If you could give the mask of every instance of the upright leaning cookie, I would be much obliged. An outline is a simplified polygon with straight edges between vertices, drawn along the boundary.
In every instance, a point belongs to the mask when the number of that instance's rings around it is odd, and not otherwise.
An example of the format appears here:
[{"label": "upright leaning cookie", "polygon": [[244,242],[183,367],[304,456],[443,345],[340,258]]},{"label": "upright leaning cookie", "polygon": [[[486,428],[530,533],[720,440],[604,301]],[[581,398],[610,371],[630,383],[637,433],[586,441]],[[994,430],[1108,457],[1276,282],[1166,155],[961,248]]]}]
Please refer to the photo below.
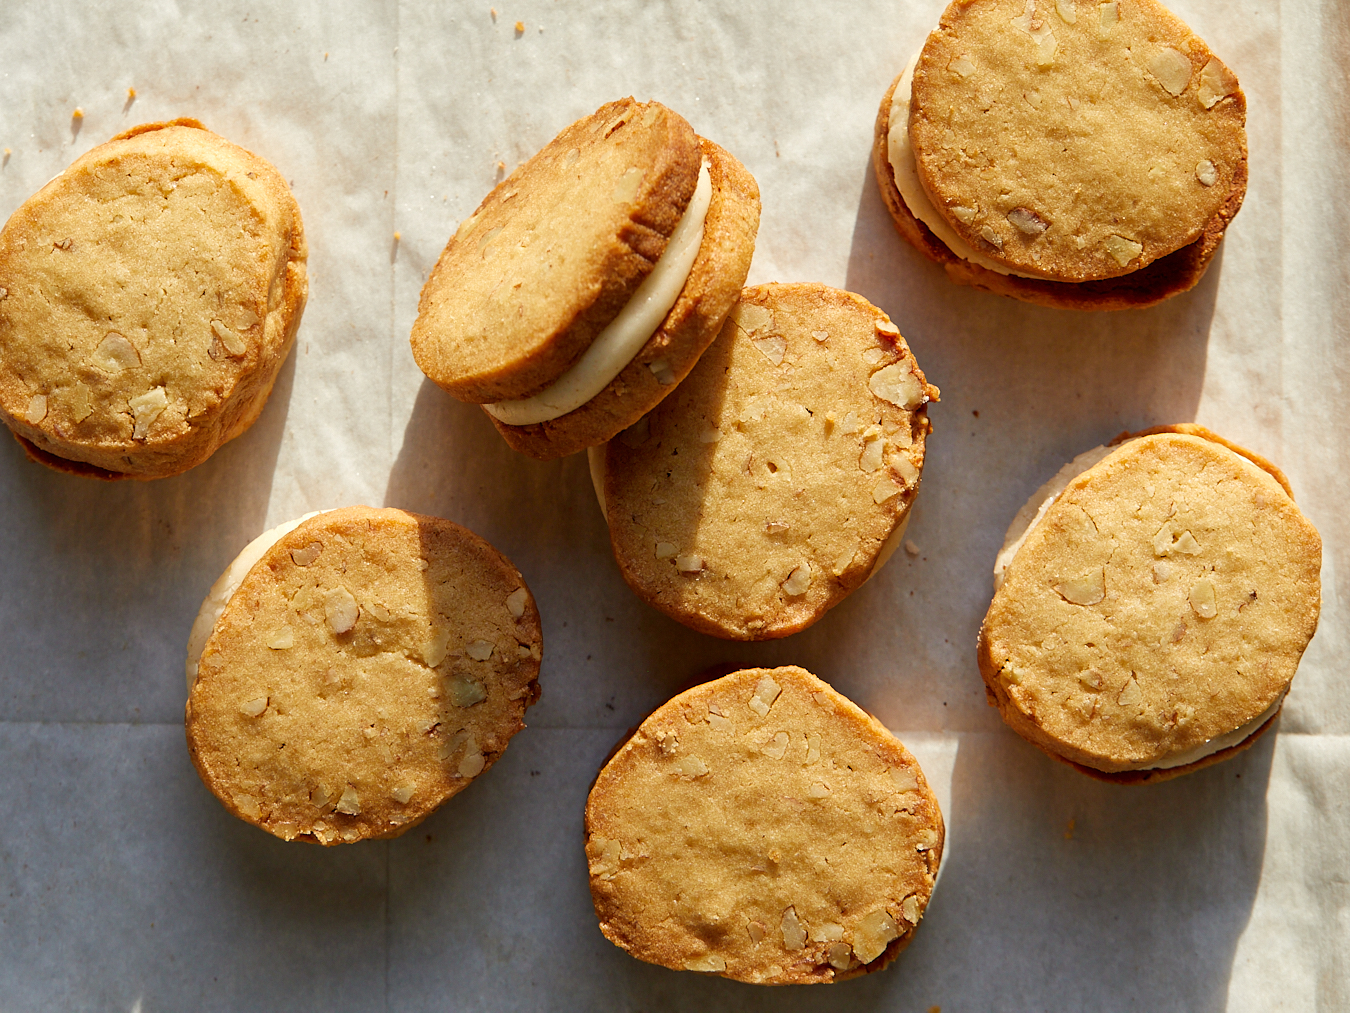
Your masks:
[{"label": "upright leaning cookie", "polygon": [[560,457],[605,441],[649,411],[686,375],[715,336],[747,276],[758,225],[760,196],[753,177],[726,151],[697,135],[682,117],[656,102],[639,103],[630,98],[608,104],[570,126],[496,187],[452,236],[423,290],[411,339],[415,360],[428,377],[459,400],[482,404],[511,447],[541,459]]},{"label": "upright leaning cookie", "polygon": [[1233,74],[1186,25],[1154,0],[954,0],[918,55],[885,93],[876,123],[874,161],[880,189],[902,237],[945,267],[952,280],[1044,305],[1078,309],[1117,309],[1146,306],[1193,287],[1202,276],[1246,192],[1245,99]]},{"label": "upright leaning cookie", "polygon": [[595,909],[604,935],[639,960],[764,984],[830,983],[882,969],[909,944],[932,894],[943,850],[944,828],[938,805],[916,760],[880,723],[823,682],[799,667],[743,670],[682,693],[649,716],[603,768],[590,794],[586,811],[586,850]]},{"label": "upright leaning cookie", "polygon": [[233,814],[284,839],[334,844],[401,835],[493,764],[523,724],[523,712],[537,699],[541,641],[538,612],[519,572],[486,542],[450,521],[395,510],[352,507],[315,515],[270,531],[251,544],[210,591],[190,638],[188,664],[191,691],[185,712],[191,758],[205,783]]},{"label": "upright leaning cookie", "polygon": [[715,636],[747,640],[783,637],[807,627],[865,581],[896,548],[918,487],[929,426],[926,406],[939,392],[927,382],[899,331],[884,313],[857,295],[816,284],[768,285],[745,289],[718,339],[672,396],[620,437],[591,452],[593,474],[609,524],[612,546],[625,579],[642,598],[684,624]]},{"label": "upright leaning cookie", "polygon": [[1129,784],[1167,779],[1233,756],[1271,727],[1319,618],[1321,538],[1293,502],[1285,477],[1270,463],[1199,426],[1183,425],[1148,431],[1078,456],[1030,500],[1014,521],[995,569],[997,590],[979,635],[979,663],[990,701],[1014,730],[1051,755],[1095,777]]},{"label": "upright leaning cookie", "polygon": [[256,421],[293,342],[307,293],[306,246],[299,210],[284,180],[269,163],[187,119],[136,127],[87,152],[18,209],[0,233],[0,415],[32,459],[60,470],[105,479],[167,477],[195,466]]}]

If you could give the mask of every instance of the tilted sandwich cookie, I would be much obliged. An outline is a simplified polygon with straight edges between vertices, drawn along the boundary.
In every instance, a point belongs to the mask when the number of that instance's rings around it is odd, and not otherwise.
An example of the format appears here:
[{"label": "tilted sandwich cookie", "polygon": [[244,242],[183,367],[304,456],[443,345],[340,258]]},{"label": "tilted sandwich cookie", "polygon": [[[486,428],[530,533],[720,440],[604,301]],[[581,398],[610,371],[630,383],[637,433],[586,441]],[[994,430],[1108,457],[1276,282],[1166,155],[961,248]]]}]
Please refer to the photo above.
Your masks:
[{"label": "tilted sandwich cookie", "polygon": [[191,757],[202,779],[233,814],[283,839],[335,844],[397,836],[419,822],[494,763],[523,724],[523,713],[538,697],[541,636],[538,612],[519,572],[489,544],[451,521],[394,510],[352,507],[309,516],[271,530],[250,544],[214,586],[202,607],[189,641],[186,728]]},{"label": "tilted sandwich cookie", "polygon": [[605,441],[651,409],[685,376],[717,333],[747,276],[759,220],[759,192],[753,177],[726,151],[697,135],[682,117],[656,102],[639,103],[630,98],[612,102],[567,128],[496,187],[451,238],[423,289],[411,340],[415,360],[429,378],[459,400],[482,404],[509,445],[538,459],[556,458]]},{"label": "tilted sandwich cookie", "polygon": [[592,896],[602,933],[633,956],[648,962],[762,984],[830,983],[883,969],[909,944],[931,897],[943,852],[944,826],[939,807],[915,758],[875,719],[803,668],[746,669],[694,688],[669,701],[648,717],[605,766],[591,791],[586,808],[586,846]]},{"label": "tilted sandwich cookie", "polygon": [[0,234],[0,415],[31,458],[59,470],[104,479],[167,477],[197,465],[257,420],[293,342],[307,294],[306,246],[300,212],[285,181],[269,163],[187,119],[138,126],[89,151],[17,209]]},{"label": "tilted sandwich cookie", "polygon": [[1233,73],[1186,25],[1154,0],[954,0],[916,57],[884,95],[875,126],[874,165],[884,200],[902,237],[945,268],[951,280],[1042,305],[1081,310],[1110,310],[1148,306],[1193,287],[1204,273],[1245,194],[1248,175],[1244,96]]},{"label": "tilted sandwich cookie", "polygon": [[1126,783],[1160,781],[1218,762],[1251,745],[1274,721],[1319,617],[1321,544],[1318,533],[1294,503],[1284,476],[1271,463],[1195,424],[1146,431],[1080,455],[1032,497],[1011,525],[995,571],[997,590],[980,632],[977,654],[990,702],[1014,730],[1052,756],[1100,779]]},{"label": "tilted sandwich cookie", "polygon": [[590,451],[593,478],[608,521],[614,553],[626,580],[644,600],[695,630],[730,639],[755,640],[787,636],[808,626],[863,583],[899,544],[919,482],[928,431],[927,404],[938,396],[888,316],[857,295],[816,284],[769,285],[745,289],[719,336],[688,378],[648,416],[603,447]]}]

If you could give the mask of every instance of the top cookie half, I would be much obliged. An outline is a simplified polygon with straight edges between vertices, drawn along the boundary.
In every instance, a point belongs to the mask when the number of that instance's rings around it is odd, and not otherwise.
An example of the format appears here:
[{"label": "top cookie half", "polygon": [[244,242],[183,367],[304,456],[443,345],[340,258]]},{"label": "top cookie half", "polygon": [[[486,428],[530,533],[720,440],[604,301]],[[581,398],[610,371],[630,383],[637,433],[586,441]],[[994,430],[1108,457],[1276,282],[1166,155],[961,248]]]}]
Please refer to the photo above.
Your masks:
[{"label": "top cookie half", "polygon": [[417,364],[438,385],[463,401],[487,403],[531,396],[559,377],[621,310],[656,263],[694,194],[703,157],[697,137],[685,119],[656,102],[641,104],[630,98],[613,102],[571,125],[494,189],[451,238],[423,290],[411,341]]},{"label": "top cookie half", "polygon": [[910,128],[919,177],[934,206],[968,245],[1020,272],[1073,283],[1129,274],[1197,240],[1240,196],[1246,180],[1245,99],[1233,74],[1185,24],[1153,0],[954,0],[927,41],[914,72]]},{"label": "top cookie half", "polygon": [[616,752],[596,780],[586,806],[586,849],[596,912],[605,936],[640,960],[762,984],[829,983],[880,970],[910,942],[932,894],[946,839],[942,815],[916,759],[877,720],[804,669],[746,669],[688,690],[656,710]]},{"label": "top cookie half", "polygon": [[86,153],[17,210],[0,234],[0,414],[37,458],[60,468],[105,477],[155,478],[175,474],[204,461],[218,446],[246,429],[261,411],[296,332],[307,293],[306,246],[299,210],[285,182],[269,163],[188,120],[137,127]]}]

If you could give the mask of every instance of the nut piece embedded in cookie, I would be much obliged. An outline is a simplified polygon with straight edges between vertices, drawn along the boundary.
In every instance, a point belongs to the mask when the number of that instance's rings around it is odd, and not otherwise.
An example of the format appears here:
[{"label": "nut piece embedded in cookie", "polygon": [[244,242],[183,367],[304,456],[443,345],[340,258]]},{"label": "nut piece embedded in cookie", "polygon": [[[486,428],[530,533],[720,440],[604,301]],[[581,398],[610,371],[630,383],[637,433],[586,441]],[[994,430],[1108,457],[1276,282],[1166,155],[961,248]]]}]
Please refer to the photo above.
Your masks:
[{"label": "nut piece embedded in cookie", "polygon": [[634,429],[604,447],[599,490],[606,509],[615,556],[628,584],[649,603],[696,630],[732,639],[755,640],[786,636],[807,627],[865,581],[895,546],[918,488],[929,429],[926,404],[938,397],[897,329],[881,311],[856,295],[819,285],[765,285],[745,290],[717,340],[682,385]]},{"label": "nut piece embedded in cookie", "polygon": [[[740,671],[685,692],[656,710],[616,752],[596,780],[586,807],[586,851],[595,910],[604,935],[639,960],[763,984],[829,983],[880,970],[909,944],[932,894],[945,842],[942,816],[917,761],[880,723],[810,673],[789,667]],[[698,776],[690,775],[689,760],[697,758]]]},{"label": "nut piece embedded in cookie", "polygon": [[284,180],[270,164],[189,119],[136,127],[87,152],[18,209],[0,233],[0,330],[0,415],[33,459],[59,470],[106,479],[167,477],[205,461],[219,446],[246,430],[259,415],[296,334],[307,292],[306,247],[300,212]]},{"label": "nut piece embedded in cookie", "polygon": [[999,560],[1002,578],[979,635],[979,662],[990,700],[1012,728],[1051,755],[1095,777],[1125,783],[1163,780],[1224,759],[1246,747],[1273,723],[1319,616],[1321,543],[1317,532],[1294,504],[1283,476],[1269,463],[1199,426],[1182,424],[1118,439],[1116,448],[1085,453],[1037,493],[1014,521]]},{"label": "nut piece embedded in cookie", "polygon": [[201,778],[232,813],[284,839],[334,844],[399,835],[420,821],[494,763],[523,723],[523,711],[537,699],[541,641],[538,613],[518,571],[486,542],[452,522],[397,510],[353,507],[312,516],[278,535],[223,603],[209,597],[202,610],[220,609],[209,636],[188,668],[196,673],[186,711],[188,747]]}]

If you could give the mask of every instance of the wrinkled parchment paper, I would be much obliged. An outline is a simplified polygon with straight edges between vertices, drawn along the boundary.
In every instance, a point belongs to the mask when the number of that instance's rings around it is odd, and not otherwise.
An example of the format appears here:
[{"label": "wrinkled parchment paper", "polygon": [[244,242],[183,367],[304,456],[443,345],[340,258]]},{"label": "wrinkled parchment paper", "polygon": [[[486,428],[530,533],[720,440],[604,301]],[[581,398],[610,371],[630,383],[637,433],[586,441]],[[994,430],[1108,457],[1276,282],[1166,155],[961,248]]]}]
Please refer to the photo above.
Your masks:
[{"label": "wrinkled parchment paper", "polygon": [[[293,184],[309,232],[311,295],[296,349],[259,424],[198,469],[170,481],[106,485],[47,472],[0,439],[0,1010],[240,1010],[294,1007],[357,1010],[1336,1010],[1350,1006],[1350,705],[1345,685],[1348,464],[1346,105],[1347,6],[1334,0],[1175,0],[1173,6],[1239,74],[1250,104],[1251,190],[1214,266],[1196,291],[1147,312],[1087,315],[1045,310],[955,287],[895,236],[869,168],[872,120],[882,94],[939,16],[940,0],[817,2],[254,0],[94,5],[73,0],[8,0],[0,14],[0,211],[4,216],[79,153],[134,123],[187,115],[272,160]],[[727,644],[683,629],[635,599],[618,576],[581,456],[543,465],[509,452],[479,410],[456,403],[420,377],[406,342],[423,279],[449,235],[499,177],[575,118],[625,93],[663,100],[743,161],[761,184],[764,212],[751,282],[817,280],[858,291],[891,314],[943,395],[909,539],[917,546],[806,633],[766,645]],[[404,839],[331,849],[286,845],[230,817],[199,783],[182,742],[182,650],[199,601],[220,570],[256,532],[306,511],[360,502],[442,514],[488,537],[525,572],[545,620],[544,696],[498,766]],[[1277,729],[1239,759],[1167,784],[1133,789],[1097,783],[1049,760],[1007,730],[985,702],[973,655],[994,555],[1016,507],[1066,459],[1125,430],[1194,419],[1280,463],[1325,540],[1324,612]],[[889,971],[834,987],[767,990],[639,964],[600,937],[590,905],[581,837],[582,803],[598,765],[623,732],[711,664],[803,664],[877,715],[916,751],[939,790],[951,835],[941,884],[914,944]]]}]

